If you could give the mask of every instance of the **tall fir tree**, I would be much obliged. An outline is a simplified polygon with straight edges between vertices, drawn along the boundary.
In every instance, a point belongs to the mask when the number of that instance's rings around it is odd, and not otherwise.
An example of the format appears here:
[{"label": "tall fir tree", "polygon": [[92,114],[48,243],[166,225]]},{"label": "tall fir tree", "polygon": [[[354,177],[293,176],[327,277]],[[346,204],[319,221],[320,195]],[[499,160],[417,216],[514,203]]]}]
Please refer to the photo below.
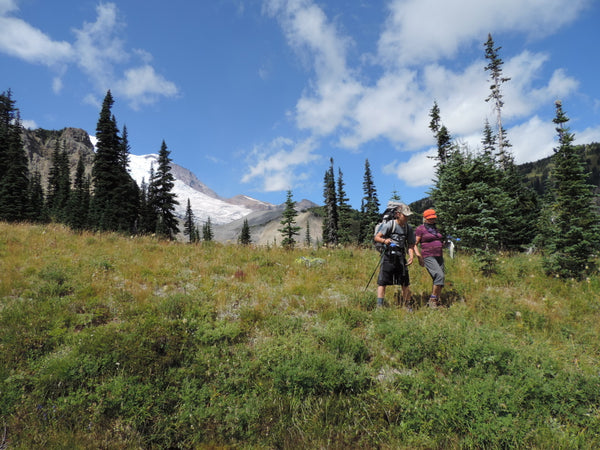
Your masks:
[{"label": "tall fir tree", "polygon": [[451,149],[452,141],[451,136],[446,126],[441,123],[440,110],[436,101],[430,111],[430,117],[431,119],[429,127],[432,131],[436,140],[437,150],[438,148],[437,159],[437,164],[442,165],[446,163],[448,153]]},{"label": "tall fir tree", "polygon": [[492,101],[494,110],[496,114],[496,130],[497,154],[497,159],[500,165],[504,169],[513,161],[512,154],[508,151],[509,145],[502,122],[502,108],[504,104],[502,90],[502,85],[512,78],[503,76],[502,67],[504,63],[499,54],[500,47],[496,47],[491,34],[488,34],[488,38],[485,44],[485,56],[488,62],[484,70],[489,71],[491,80],[490,91],[490,95],[486,98],[486,102]]},{"label": "tall fir tree", "polygon": [[498,237],[501,248],[509,250],[521,250],[525,247],[530,245],[535,235],[535,225],[539,209],[536,194],[531,188],[526,185],[514,161],[510,143],[502,122],[502,109],[504,105],[502,90],[502,85],[512,78],[503,76],[502,67],[504,63],[498,54],[501,47],[496,47],[491,34],[488,34],[488,39],[485,45],[485,56],[488,61],[485,70],[489,72],[491,81],[489,96],[486,98],[486,102],[493,102],[493,107],[496,114],[496,131],[495,135],[486,119],[483,142],[485,152],[491,152],[495,143],[496,149],[494,158],[500,170],[499,187],[507,192],[508,198],[505,208],[499,211],[500,232]]},{"label": "tall fir tree", "polygon": [[288,190],[286,196],[285,208],[280,223],[283,227],[277,230],[281,233],[283,238],[282,242],[282,246],[287,249],[293,249],[296,243],[295,237],[299,234],[300,227],[296,225],[296,221],[295,220],[298,214],[295,208],[296,203],[293,199],[291,190]]},{"label": "tall fir tree", "polygon": [[248,245],[252,243],[251,233],[249,224],[247,218],[245,218],[243,224],[239,237],[239,243],[243,245]]},{"label": "tall fir tree", "polygon": [[323,234],[322,239],[324,244],[335,245],[338,243],[338,209],[337,200],[335,179],[333,163],[333,158],[330,158],[330,166],[326,172],[324,178],[324,192],[323,190],[324,199],[325,215],[323,221]]},{"label": "tall fir tree", "polygon": [[189,242],[192,243],[197,242],[199,237],[196,233],[197,231],[197,227],[195,221],[195,217],[191,205],[190,199],[188,197],[186,211],[184,219],[184,225],[183,234],[188,237]]},{"label": "tall fir tree", "polygon": [[48,221],[49,217],[46,208],[44,191],[42,184],[41,175],[39,171],[35,171],[30,177],[30,181],[28,189],[28,203],[29,207],[26,219],[32,222],[37,222],[44,223]]},{"label": "tall fir tree", "polygon": [[305,245],[310,248],[312,245],[312,241],[310,227],[310,222],[311,221],[307,220],[305,232]]},{"label": "tall fir tree", "polygon": [[586,171],[583,159],[573,146],[574,136],[567,125],[569,119],[563,110],[561,101],[557,101],[554,122],[558,136],[558,145],[552,158],[554,166],[551,176],[550,202],[546,204],[544,212],[540,217],[548,219],[542,225],[541,234],[544,238],[543,242],[545,266],[548,274],[568,278],[581,278],[596,269],[595,255],[600,249],[600,217],[594,201],[593,186],[587,183],[589,175]]},{"label": "tall fir tree", "polygon": [[49,172],[47,193],[48,191],[47,202],[48,209],[52,220],[63,223],[67,222],[69,199],[71,192],[69,158],[63,142],[63,146],[57,138],[52,155],[52,165]]},{"label": "tall fir tree", "polygon": [[111,112],[114,102],[110,89],[105,96],[96,129],[96,152],[92,169],[93,191],[90,208],[90,220],[94,227],[101,230],[124,231],[135,231],[135,225],[137,218],[139,199],[139,191],[136,184],[127,171],[127,159],[124,155],[128,150],[128,145],[126,141],[121,139],[115,118]]},{"label": "tall fir tree", "polygon": [[496,137],[491,126],[490,125],[488,120],[486,118],[485,122],[482,141],[483,152],[486,156],[488,158],[493,160],[496,149]]},{"label": "tall fir tree", "polygon": [[499,185],[500,174],[491,156],[485,153],[474,154],[465,149],[455,146],[453,150],[449,153],[447,163],[437,171],[435,186],[429,191],[440,220],[446,232],[455,238],[460,238],[462,247],[472,250],[493,251],[499,249],[500,244],[501,223],[499,219],[502,215],[501,210],[506,207],[508,196]]},{"label": "tall fir tree", "polygon": [[369,161],[366,158],[365,163],[365,169],[363,181],[363,197],[361,203],[359,234],[359,243],[366,244],[372,244],[374,227],[379,222],[380,214],[380,205],[372,175]]},{"label": "tall fir tree", "polygon": [[128,138],[128,134],[126,126],[124,126],[118,155],[119,173],[120,180],[119,187],[116,194],[118,197],[118,205],[123,225],[125,229],[137,233],[139,220],[140,194],[140,190],[138,185],[128,172],[130,148]]},{"label": "tall fir tree", "polygon": [[174,177],[171,171],[171,164],[170,153],[164,140],[163,141],[158,156],[158,165],[154,182],[154,208],[157,212],[158,216],[156,233],[161,236],[174,240],[179,232],[178,221],[175,215],[175,206],[179,204],[173,191],[174,183]]},{"label": "tall fir tree", "polygon": [[202,228],[202,237],[205,242],[209,242],[213,241],[214,237],[214,233],[212,227],[212,222],[210,216],[209,216],[204,224]]},{"label": "tall fir tree", "polygon": [[28,163],[21,136],[22,130],[19,112],[12,98],[11,90],[0,94],[0,220],[13,221],[25,220],[30,209],[28,194],[29,180],[29,174]]},{"label": "tall fir tree", "polygon": [[157,212],[154,207],[155,191],[154,183],[155,179],[155,174],[153,166],[151,164],[149,178],[150,181],[148,185],[143,178],[140,189],[139,216],[139,222],[138,229],[140,233],[147,234],[152,234],[156,232],[157,220]]},{"label": "tall fir tree", "polygon": [[338,242],[345,245],[352,243],[353,239],[352,228],[352,220],[351,222],[352,211],[345,189],[345,185],[343,179],[343,174],[340,168],[338,168],[337,189],[338,213]]},{"label": "tall fir tree", "polygon": [[72,228],[76,230],[82,230],[87,228],[89,224],[88,221],[90,198],[90,183],[85,173],[85,167],[82,155],[79,155],[78,162],[76,168],[73,188],[70,192],[67,219],[67,224]]}]

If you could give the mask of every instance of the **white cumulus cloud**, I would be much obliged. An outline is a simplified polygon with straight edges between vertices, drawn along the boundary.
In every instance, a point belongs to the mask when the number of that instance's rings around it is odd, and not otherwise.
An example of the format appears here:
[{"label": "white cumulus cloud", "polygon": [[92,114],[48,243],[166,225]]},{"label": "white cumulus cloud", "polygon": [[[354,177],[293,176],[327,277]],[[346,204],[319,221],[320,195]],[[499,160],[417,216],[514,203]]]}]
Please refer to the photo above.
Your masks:
[{"label": "white cumulus cloud", "polygon": [[304,172],[310,164],[320,158],[314,151],[317,146],[312,138],[299,142],[295,142],[287,138],[276,138],[266,146],[256,146],[249,156],[249,170],[242,178],[242,182],[247,183],[254,179],[259,179],[261,184],[260,189],[266,192],[278,191],[291,189],[294,184],[307,178]]},{"label": "white cumulus cloud", "polygon": [[[73,42],[57,41],[43,31],[17,17],[19,11],[17,0],[0,0],[0,52],[33,64],[39,64],[51,67],[54,73],[52,80],[52,89],[57,95],[64,90],[63,76],[69,68],[77,67],[85,74],[90,82],[92,92],[84,96],[86,103],[97,104],[96,98],[104,95],[108,89],[112,89],[115,95],[122,95],[128,100],[131,107],[136,109],[143,105],[154,103],[163,98],[175,97],[178,93],[178,89],[174,82],[168,80],[164,75],[158,74],[150,64],[152,57],[148,52],[140,49],[127,49],[123,34],[126,24],[119,19],[120,15],[115,3],[100,3],[96,9],[96,19],[91,22],[85,22],[78,28],[73,28],[74,38]],[[142,65],[137,67],[133,59],[142,59]]]}]

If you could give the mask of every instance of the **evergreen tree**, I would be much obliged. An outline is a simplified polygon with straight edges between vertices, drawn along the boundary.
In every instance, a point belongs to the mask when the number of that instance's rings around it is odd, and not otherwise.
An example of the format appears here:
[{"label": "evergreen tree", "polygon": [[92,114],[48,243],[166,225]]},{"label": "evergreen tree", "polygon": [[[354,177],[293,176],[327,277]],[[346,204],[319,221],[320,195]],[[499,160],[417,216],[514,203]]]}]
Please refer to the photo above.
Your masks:
[{"label": "evergreen tree", "polygon": [[447,128],[441,124],[440,109],[436,101],[430,111],[430,117],[431,119],[429,127],[434,134],[438,150],[437,159],[439,165],[445,164],[447,160],[447,155],[451,147],[451,137]]},{"label": "evergreen tree", "polygon": [[375,225],[379,222],[380,214],[380,204],[377,195],[375,184],[374,184],[368,159],[365,162],[365,170],[363,182],[363,197],[361,203],[359,237],[359,243],[367,244],[371,244],[373,239],[373,232]]},{"label": "evergreen tree", "polygon": [[170,153],[164,140],[163,141],[158,156],[158,166],[153,184],[154,188],[154,207],[158,215],[156,234],[166,237],[173,240],[179,232],[178,221],[174,213],[175,207],[179,203],[176,199],[176,195],[172,192],[174,185],[174,178],[171,172],[171,165]]},{"label": "evergreen tree", "polygon": [[96,129],[97,145],[92,171],[94,194],[91,200],[90,211],[91,222],[95,228],[102,230],[125,231],[134,231],[138,213],[137,209],[139,204],[139,190],[136,184],[127,171],[127,159],[128,145],[127,140],[120,137],[115,117],[111,114],[111,109],[114,102],[110,89],[105,96]]},{"label": "evergreen tree", "polygon": [[117,204],[120,210],[120,214],[122,218],[122,229],[129,230],[137,234],[138,230],[139,212],[140,202],[140,188],[128,172],[130,148],[128,140],[128,134],[126,126],[124,126],[118,156],[118,163],[119,167],[118,172],[120,179],[119,186],[116,193],[118,200]]},{"label": "evergreen tree", "polygon": [[600,218],[594,202],[593,187],[586,182],[590,174],[586,172],[583,159],[573,146],[574,136],[566,125],[569,119],[563,111],[561,101],[556,101],[556,117],[552,120],[556,125],[559,145],[553,156],[554,167],[551,177],[551,203],[547,204],[541,217],[546,219],[546,223],[542,225],[542,233],[545,237],[544,243],[544,259],[548,274],[569,278],[581,278],[586,274],[595,271],[595,253],[600,250],[599,238],[600,232]]},{"label": "evergreen tree", "polygon": [[483,151],[487,158],[494,159],[494,156],[496,148],[496,137],[490,125],[488,120],[486,118],[485,122],[482,141]]},{"label": "evergreen tree", "polygon": [[70,170],[68,156],[63,144],[62,148],[57,138],[52,157],[52,165],[49,172],[47,193],[48,191],[47,203],[48,209],[52,220],[63,223],[67,222],[69,200],[71,187],[70,184]]},{"label": "evergreen tree", "polygon": [[19,112],[15,107],[15,103],[12,99],[11,91],[0,93],[0,220],[17,221],[26,219],[29,208],[29,200],[28,196],[29,180],[28,161],[21,138],[22,130]]},{"label": "evergreen tree", "polygon": [[501,222],[502,226],[502,231],[499,237],[501,241],[501,245],[503,249],[519,251],[531,245],[536,235],[536,225],[539,213],[539,204],[538,197],[533,188],[525,184],[525,181],[518,168],[511,160],[501,172],[501,183],[500,188],[504,191],[507,204],[505,209],[502,210]]},{"label": "evergreen tree", "polygon": [[[502,68],[503,62],[498,53],[501,47],[495,47],[492,37],[488,34],[488,39],[485,45],[486,49],[485,55],[489,62],[485,69],[490,72],[491,81],[490,92],[486,102],[493,101],[496,118],[496,135],[492,130],[487,119],[484,130],[483,144],[484,152],[489,154],[495,161],[501,173],[498,179],[499,187],[505,191],[508,197],[504,208],[499,211],[500,232],[498,237],[501,248],[512,250],[519,250],[531,244],[535,234],[535,225],[538,212],[537,196],[533,190],[525,185],[524,181],[517,168],[510,150],[511,145],[503,128],[501,110],[504,105],[501,85],[511,79],[502,75]],[[494,146],[498,147],[494,155]]]},{"label": "evergreen tree", "polygon": [[338,243],[338,210],[335,179],[333,164],[333,158],[330,158],[330,167],[326,172],[324,178],[324,189],[323,193],[324,197],[325,215],[323,221],[322,239],[324,244],[335,245]]},{"label": "evergreen tree", "polygon": [[155,177],[154,167],[151,165],[149,174],[150,184],[147,184],[143,178],[140,190],[139,217],[139,222],[138,231],[141,233],[151,234],[156,232],[157,220],[157,213],[154,207],[155,191],[154,185]]},{"label": "evergreen tree", "polygon": [[300,227],[296,225],[295,219],[298,214],[295,208],[295,203],[292,199],[292,191],[288,189],[285,205],[286,205],[281,222],[280,222],[283,228],[277,230],[281,233],[283,238],[282,243],[283,248],[293,249],[296,243],[295,237],[299,234]]},{"label": "evergreen tree", "polygon": [[443,167],[439,167],[436,173],[436,183],[430,194],[436,209],[437,214],[447,233],[456,238],[460,238],[462,247],[473,250],[495,251],[501,246],[500,237],[502,209],[507,207],[508,197],[500,186],[500,174],[492,158],[486,153],[474,155],[467,150],[463,151],[456,146],[448,155],[447,163]]},{"label": "evergreen tree", "polygon": [[501,90],[502,84],[511,79],[502,75],[502,66],[504,62],[499,56],[499,51],[502,47],[496,47],[491,34],[488,34],[488,39],[485,44],[485,56],[488,61],[488,65],[484,69],[489,72],[491,77],[490,94],[486,99],[486,102],[493,101],[494,107],[496,114],[496,134],[498,148],[497,157],[501,168],[506,168],[512,160],[512,154],[507,150],[509,146],[502,123],[501,111],[504,104]]},{"label": "evergreen tree", "polygon": [[344,184],[342,171],[338,168],[337,190],[338,212],[338,241],[342,244],[350,244],[352,241],[352,224],[351,222],[352,210],[349,204],[349,200],[346,195]]},{"label": "evergreen tree", "polygon": [[188,197],[186,211],[184,221],[184,227],[183,234],[189,238],[189,243],[197,242],[196,229],[195,220],[193,211],[191,207],[190,199]]},{"label": "evergreen tree", "polygon": [[312,240],[310,230],[310,221],[307,220],[305,236],[305,244],[307,247],[311,247],[312,245]]},{"label": "evergreen tree", "polygon": [[251,236],[250,229],[247,218],[245,218],[243,224],[240,234],[239,239],[240,244],[245,245],[250,245],[252,241]]},{"label": "evergreen tree", "polygon": [[69,199],[67,222],[70,227],[76,230],[81,230],[88,227],[88,221],[90,197],[90,183],[85,174],[85,168],[82,155],[80,155],[77,163],[73,187]]},{"label": "evergreen tree", "polygon": [[44,195],[44,191],[42,186],[41,175],[39,171],[35,171],[31,176],[28,190],[29,206],[28,208],[27,219],[32,222],[39,222],[43,223],[49,220],[46,208]]},{"label": "evergreen tree", "polygon": [[202,232],[203,238],[204,241],[209,242],[213,240],[214,238],[214,234],[212,228],[212,222],[210,216],[209,216],[206,221],[202,228]]}]

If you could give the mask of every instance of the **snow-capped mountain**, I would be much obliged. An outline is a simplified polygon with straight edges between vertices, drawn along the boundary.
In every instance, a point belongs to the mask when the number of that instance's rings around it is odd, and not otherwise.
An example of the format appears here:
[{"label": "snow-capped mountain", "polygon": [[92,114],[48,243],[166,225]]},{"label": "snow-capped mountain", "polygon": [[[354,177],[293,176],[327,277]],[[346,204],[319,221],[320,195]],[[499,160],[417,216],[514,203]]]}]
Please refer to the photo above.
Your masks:
[{"label": "snow-capped mountain", "polygon": [[[256,210],[269,209],[275,206],[245,196],[241,201],[223,199],[198,180],[192,172],[171,162],[171,172],[175,179],[173,191],[176,195],[179,205],[176,206],[175,213],[182,219],[185,215],[188,198],[196,221],[200,224],[205,223],[210,218],[212,224],[217,225],[229,223],[241,218]],[[143,180],[148,184],[151,167],[158,168],[158,155],[152,154],[139,156],[129,154],[129,172],[140,187]]]},{"label": "snow-capped mountain", "polygon": [[[175,211],[178,217],[184,219],[188,198],[198,225],[205,223],[209,216],[213,225],[221,225],[228,224],[246,216],[253,211],[265,211],[278,208],[274,205],[243,195],[238,195],[229,199],[223,198],[204,184],[190,171],[172,162],[171,171],[175,179],[173,191],[177,197],[179,203]],[[52,165],[52,157],[57,141],[67,151],[71,172],[74,173],[79,160],[83,159],[86,176],[91,176],[92,167],[97,139],[82,129],[76,128],[65,128],[61,130],[30,130],[24,129],[22,137],[25,150],[28,156],[30,172],[40,172],[42,185],[46,186]],[[149,181],[150,171],[151,166],[158,167],[158,156],[154,154],[140,156],[129,154],[129,173],[141,187],[142,180]]]}]

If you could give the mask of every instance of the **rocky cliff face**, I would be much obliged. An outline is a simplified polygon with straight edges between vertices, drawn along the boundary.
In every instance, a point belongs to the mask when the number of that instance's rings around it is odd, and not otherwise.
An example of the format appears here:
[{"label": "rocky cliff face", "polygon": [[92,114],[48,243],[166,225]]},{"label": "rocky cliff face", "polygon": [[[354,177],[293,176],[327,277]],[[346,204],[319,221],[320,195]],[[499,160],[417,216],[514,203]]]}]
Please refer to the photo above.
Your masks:
[{"label": "rocky cliff face", "polygon": [[74,173],[78,162],[79,158],[83,158],[84,165],[86,169],[86,174],[90,175],[94,154],[93,145],[88,134],[84,130],[76,128],[64,128],[66,129],[56,131],[39,129],[33,130],[24,130],[22,136],[24,147],[28,157],[30,173],[39,172],[41,176],[43,186],[47,185],[48,176],[52,165],[52,155],[58,141],[61,151],[64,147],[68,154],[71,173]]}]

